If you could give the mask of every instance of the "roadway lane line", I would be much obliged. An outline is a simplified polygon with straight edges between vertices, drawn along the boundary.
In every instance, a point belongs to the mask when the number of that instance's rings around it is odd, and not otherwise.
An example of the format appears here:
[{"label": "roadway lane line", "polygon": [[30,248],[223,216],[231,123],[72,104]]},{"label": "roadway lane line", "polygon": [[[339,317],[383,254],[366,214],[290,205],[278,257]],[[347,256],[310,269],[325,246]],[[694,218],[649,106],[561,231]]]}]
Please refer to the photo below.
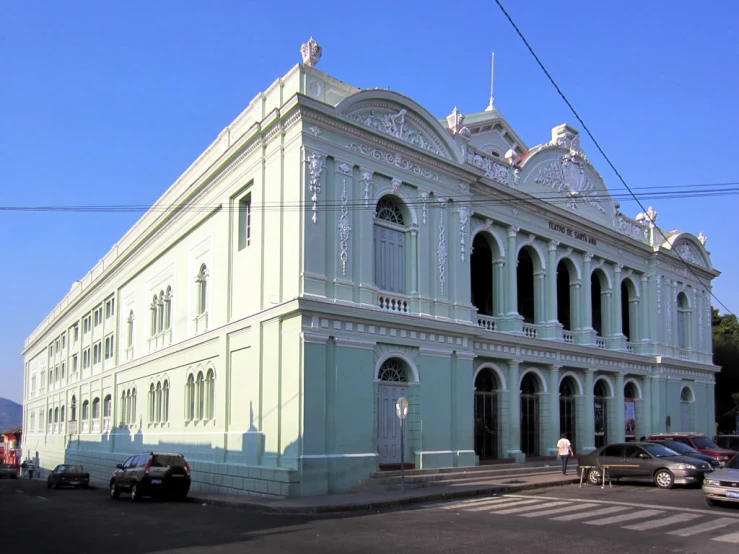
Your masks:
[{"label": "roadway lane line", "polygon": [[739,544],[739,532],[736,532],[725,535],[713,538],[710,540],[717,541],[731,543]]},{"label": "roadway lane line", "polygon": [[[543,516],[556,515],[568,512],[590,509],[598,505],[594,504],[577,504],[570,506],[566,507],[562,507],[554,509],[547,509],[542,511],[538,511],[522,514],[522,517],[538,517]],[[548,507],[552,505],[548,505]]]},{"label": "roadway lane line", "polygon": [[636,519],[640,519],[664,513],[659,510],[641,510],[639,511],[630,513],[591,521],[584,522],[585,524],[592,525],[604,525],[624,522]]},{"label": "roadway lane line", "polygon": [[624,529],[639,531],[649,530],[674,524],[693,520],[702,517],[700,514],[694,514],[686,513],[684,514],[678,514],[661,519],[635,524],[622,527]]},{"label": "roadway lane line", "polygon": [[[500,515],[512,514],[534,510],[538,510],[542,508],[542,506],[522,506],[518,505],[515,507],[490,511],[489,514]],[[552,502],[547,504],[546,507],[570,505],[570,502],[563,501],[561,502]]]},{"label": "roadway lane line", "polygon": [[552,520],[559,521],[569,521],[588,518],[589,517],[608,514],[617,512],[621,512],[628,509],[627,507],[619,506],[613,506],[611,507],[603,508],[589,512],[583,513],[572,514],[564,516],[552,518]]},{"label": "roadway lane line", "polygon": [[686,537],[709,531],[730,525],[736,525],[737,520],[732,518],[719,518],[702,524],[681,529],[669,532],[667,534]]}]

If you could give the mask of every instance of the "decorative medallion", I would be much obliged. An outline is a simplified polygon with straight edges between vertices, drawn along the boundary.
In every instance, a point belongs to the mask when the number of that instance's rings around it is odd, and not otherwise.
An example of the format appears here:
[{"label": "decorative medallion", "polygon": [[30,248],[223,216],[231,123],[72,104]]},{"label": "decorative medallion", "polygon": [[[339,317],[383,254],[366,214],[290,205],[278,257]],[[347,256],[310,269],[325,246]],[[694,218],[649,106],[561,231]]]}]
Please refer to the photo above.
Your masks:
[{"label": "decorative medallion", "polygon": [[351,175],[352,171],[352,167],[348,164],[343,162],[338,165],[338,169],[341,173],[349,175]]},{"label": "decorative medallion", "polygon": [[351,143],[346,147],[353,151],[396,167],[408,171],[425,178],[435,181],[439,181],[439,175],[404,158],[399,154],[385,151],[369,146],[362,144]]},{"label": "decorative medallion", "polygon": [[312,194],[312,200],[313,204],[312,209],[313,213],[312,218],[313,223],[317,223],[317,208],[318,196],[320,192],[320,176],[323,169],[324,157],[314,151],[309,157],[309,168],[310,190]]},{"label": "decorative medallion", "polygon": [[461,261],[465,261],[465,245],[467,233],[467,226],[469,218],[470,212],[469,206],[462,205],[459,209],[459,229],[460,243]]},{"label": "decorative medallion", "polygon": [[569,200],[568,207],[573,210],[578,209],[578,202],[584,202],[606,215],[606,210],[599,198],[599,193],[585,172],[586,164],[584,156],[571,149],[569,153],[561,156],[559,160],[551,162],[538,171],[534,179],[536,183],[550,187],[560,193],[566,191]]},{"label": "decorative medallion", "polygon": [[351,230],[351,226],[348,215],[348,199],[346,191],[346,179],[343,179],[343,189],[341,197],[341,213],[338,226],[340,245],[340,251],[339,255],[342,265],[342,275],[346,275],[346,266],[348,258],[348,242]]}]

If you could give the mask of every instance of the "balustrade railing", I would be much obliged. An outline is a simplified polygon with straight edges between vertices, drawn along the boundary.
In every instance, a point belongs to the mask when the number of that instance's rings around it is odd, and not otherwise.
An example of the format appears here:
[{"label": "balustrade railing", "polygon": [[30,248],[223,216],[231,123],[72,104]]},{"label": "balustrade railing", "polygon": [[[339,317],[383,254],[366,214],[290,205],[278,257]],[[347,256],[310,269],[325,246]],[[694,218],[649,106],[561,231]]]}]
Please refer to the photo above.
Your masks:
[{"label": "balustrade railing", "polygon": [[605,341],[605,340],[600,338],[596,338],[596,344],[597,348],[604,349],[606,348]]},{"label": "balustrade railing", "polygon": [[523,332],[526,337],[533,338],[537,338],[537,335],[538,331],[536,326],[532,324],[523,323]]},{"label": "balustrade railing", "polygon": [[409,309],[409,303],[407,299],[400,297],[395,297],[388,295],[382,294],[378,296],[378,305],[381,309],[392,312],[401,313],[408,313]]},{"label": "balustrade railing", "polygon": [[496,331],[496,321],[494,317],[490,316],[482,315],[478,315],[477,320],[478,326],[484,329],[491,331]]},{"label": "balustrade railing", "polygon": [[626,348],[627,346],[627,350],[629,353],[633,353],[634,352],[634,348],[632,344],[628,343],[627,342]]},{"label": "balustrade railing", "polygon": [[569,344],[574,344],[574,333],[570,331],[564,330],[563,331],[563,339],[564,343]]},{"label": "balustrade railing", "polygon": [[679,358],[682,360],[688,360],[689,358],[689,352],[681,349],[679,352]]},{"label": "balustrade railing", "polygon": [[89,433],[89,422],[87,421],[83,421],[82,424],[81,428],[81,432],[82,434]]}]

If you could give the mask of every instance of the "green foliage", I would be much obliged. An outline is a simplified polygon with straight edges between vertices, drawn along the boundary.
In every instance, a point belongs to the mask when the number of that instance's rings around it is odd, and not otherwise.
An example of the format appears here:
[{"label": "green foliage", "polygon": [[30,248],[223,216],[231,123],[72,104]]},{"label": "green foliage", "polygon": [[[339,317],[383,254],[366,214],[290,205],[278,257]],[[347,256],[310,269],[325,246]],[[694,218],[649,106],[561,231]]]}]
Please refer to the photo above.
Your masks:
[{"label": "green foliage", "polygon": [[739,411],[739,322],[734,314],[720,315],[718,310],[714,309],[712,315],[713,353],[713,363],[722,368],[720,372],[716,377],[716,415],[720,429],[735,429],[735,413]]}]

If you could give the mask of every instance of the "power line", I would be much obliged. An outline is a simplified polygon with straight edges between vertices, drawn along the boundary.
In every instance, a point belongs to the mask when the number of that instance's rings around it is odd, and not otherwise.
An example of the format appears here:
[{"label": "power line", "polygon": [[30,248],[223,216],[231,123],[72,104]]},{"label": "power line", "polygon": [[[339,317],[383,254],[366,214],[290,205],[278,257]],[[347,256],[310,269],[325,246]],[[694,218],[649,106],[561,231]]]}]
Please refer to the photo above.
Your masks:
[{"label": "power line", "polygon": [[[644,212],[647,212],[642,203],[629,186],[621,174],[607,155],[586,124],[577,111],[546,68],[522,32],[502,4],[500,0],[494,0],[515,30],[550,82],[575,116],[594,144],[600,153],[626,189],[628,190],[632,197]],[[709,291],[711,295],[729,314],[734,315],[726,306],[693,270],[679,252],[673,251],[699,283]],[[666,241],[669,239],[662,229],[655,224],[654,226]]]}]

